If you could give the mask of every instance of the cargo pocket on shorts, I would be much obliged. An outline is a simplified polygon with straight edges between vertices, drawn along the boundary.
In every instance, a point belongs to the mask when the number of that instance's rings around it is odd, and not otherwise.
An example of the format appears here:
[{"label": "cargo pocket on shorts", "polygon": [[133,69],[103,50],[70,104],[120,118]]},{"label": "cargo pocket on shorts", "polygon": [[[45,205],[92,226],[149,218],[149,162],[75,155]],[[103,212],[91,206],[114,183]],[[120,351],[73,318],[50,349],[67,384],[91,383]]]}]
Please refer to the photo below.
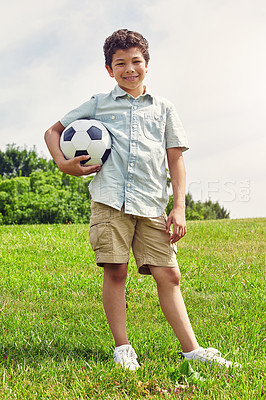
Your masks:
[{"label": "cargo pocket on shorts", "polygon": [[89,236],[92,248],[94,252],[100,251],[107,252],[112,251],[113,245],[112,240],[111,227],[110,223],[104,223],[106,222],[102,223],[99,223],[91,226],[89,232]]}]

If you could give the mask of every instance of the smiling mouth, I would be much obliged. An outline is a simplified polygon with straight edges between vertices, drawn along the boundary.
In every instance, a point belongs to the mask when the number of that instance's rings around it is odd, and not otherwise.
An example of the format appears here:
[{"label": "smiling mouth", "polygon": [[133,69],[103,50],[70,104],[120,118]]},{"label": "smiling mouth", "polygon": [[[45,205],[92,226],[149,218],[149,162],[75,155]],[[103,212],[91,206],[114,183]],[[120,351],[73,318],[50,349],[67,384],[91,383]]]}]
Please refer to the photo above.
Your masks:
[{"label": "smiling mouth", "polygon": [[139,77],[137,76],[128,76],[123,78],[128,81],[133,81],[137,79]]}]

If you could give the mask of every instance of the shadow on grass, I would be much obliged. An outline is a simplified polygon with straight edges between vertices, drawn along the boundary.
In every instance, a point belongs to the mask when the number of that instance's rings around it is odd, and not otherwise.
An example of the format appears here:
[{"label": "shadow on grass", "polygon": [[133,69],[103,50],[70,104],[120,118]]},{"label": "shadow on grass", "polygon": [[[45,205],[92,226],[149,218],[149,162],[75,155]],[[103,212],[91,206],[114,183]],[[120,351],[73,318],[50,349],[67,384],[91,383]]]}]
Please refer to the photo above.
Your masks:
[{"label": "shadow on grass", "polygon": [[69,363],[77,364],[81,362],[92,363],[103,363],[110,362],[112,355],[110,350],[99,347],[75,346],[67,345],[65,346],[60,344],[52,346],[46,347],[42,345],[30,344],[23,346],[10,348],[9,350],[1,351],[0,358],[0,365],[12,365],[17,364],[28,365],[47,363],[53,362],[62,364]]}]

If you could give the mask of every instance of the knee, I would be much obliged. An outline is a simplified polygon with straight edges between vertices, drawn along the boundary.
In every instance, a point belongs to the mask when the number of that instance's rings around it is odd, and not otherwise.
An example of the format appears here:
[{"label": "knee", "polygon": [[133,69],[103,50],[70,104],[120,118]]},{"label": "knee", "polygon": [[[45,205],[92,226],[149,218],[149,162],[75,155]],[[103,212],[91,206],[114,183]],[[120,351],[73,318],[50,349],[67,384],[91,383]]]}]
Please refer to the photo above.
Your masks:
[{"label": "knee", "polygon": [[120,284],[125,282],[126,281],[127,273],[127,264],[109,264],[104,266],[104,278],[112,281],[112,283],[116,284]]},{"label": "knee", "polygon": [[173,286],[178,286],[180,285],[181,275],[180,270],[177,268],[167,268],[168,270],[167,277],[168,283],[172,285]]},{"label": "knee", "polygon": [[156,283],[160,286],[175,287],[180,285],[181,275],[179,268],[162,268],[159,274],[155,273],[154,272],[154,277],[156,281]]}]

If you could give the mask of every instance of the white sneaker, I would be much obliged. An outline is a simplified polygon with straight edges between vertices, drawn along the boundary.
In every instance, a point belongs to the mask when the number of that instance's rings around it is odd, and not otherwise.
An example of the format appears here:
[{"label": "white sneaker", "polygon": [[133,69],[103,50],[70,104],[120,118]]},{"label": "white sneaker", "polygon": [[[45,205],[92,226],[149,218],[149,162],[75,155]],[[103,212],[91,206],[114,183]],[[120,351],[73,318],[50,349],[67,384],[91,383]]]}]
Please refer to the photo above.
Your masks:
[{"label": "white sneaker", "polygon": [[239,364],[235,363],[234,364],[230,361],[228,361],[221,357],[221,354],[217,349],[213,348],[209,348],[205,349],[201,347],[199,347],[199,348],[195,350],[188,353],[184,353],[184,352],[181,353],[181,357],[189,361],[192,360],[204,362],[208,362],[211,364],[219,364],[220,366],[224,366],[227,368],[234,366],[240,366]]},{"label": "white sneaker", "polygon": [[114,354],[113,355],[113,359],[116,364],[120,364],[124,366],[125,369],[129,369],[130,371],[134,371],[138,369],[140,366],[137,361],[137,356],[134,350],[131,345],[122,345],[120,346],[115,348]]}]

